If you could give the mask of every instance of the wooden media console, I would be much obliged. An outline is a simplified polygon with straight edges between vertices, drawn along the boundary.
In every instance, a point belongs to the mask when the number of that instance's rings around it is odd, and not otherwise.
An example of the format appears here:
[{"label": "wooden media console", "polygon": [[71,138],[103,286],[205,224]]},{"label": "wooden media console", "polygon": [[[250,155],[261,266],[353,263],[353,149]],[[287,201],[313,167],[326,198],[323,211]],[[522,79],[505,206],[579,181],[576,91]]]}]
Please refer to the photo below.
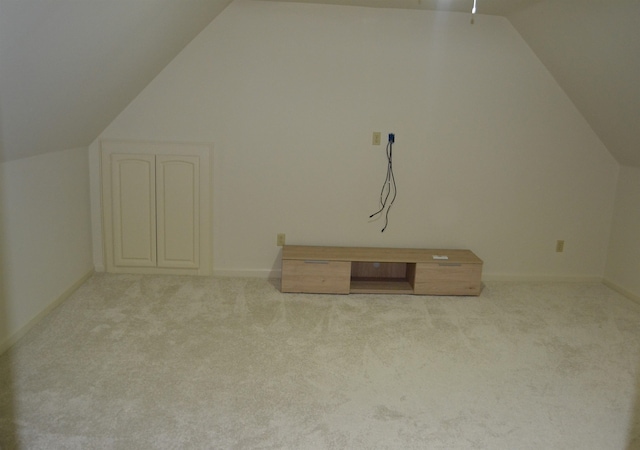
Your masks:
[{"label": "wooden media console", "polygon": [[353,247],[293,246],[284,246],[282,253],[282,268],[281,291],[286,292],[346,294],[353,293],[376,293],[434,295],[479,295],[482,287],[481,278],[483,261],[469,250],[465,250]]}]

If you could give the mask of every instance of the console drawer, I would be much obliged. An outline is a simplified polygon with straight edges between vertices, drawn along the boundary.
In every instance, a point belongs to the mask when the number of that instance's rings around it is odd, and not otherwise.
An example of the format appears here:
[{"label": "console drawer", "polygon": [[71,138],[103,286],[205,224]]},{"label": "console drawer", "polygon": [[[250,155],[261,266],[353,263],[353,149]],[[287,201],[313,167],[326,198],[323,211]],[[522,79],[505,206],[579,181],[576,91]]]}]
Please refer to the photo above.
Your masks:
[{"label": "console drawer", "polygon": [[309,260],[283,260],[282,265],[281,292],[321,293],[348,294],[350,290],[351,262],[341,261]]},{"label": "console drawer", "polygon": [[482,264],[474,264],[450,262],[436,262],[432,263],[416,263],[414,287],[414,293],[421,295],[479,295],[481,290],[481,282]]}]

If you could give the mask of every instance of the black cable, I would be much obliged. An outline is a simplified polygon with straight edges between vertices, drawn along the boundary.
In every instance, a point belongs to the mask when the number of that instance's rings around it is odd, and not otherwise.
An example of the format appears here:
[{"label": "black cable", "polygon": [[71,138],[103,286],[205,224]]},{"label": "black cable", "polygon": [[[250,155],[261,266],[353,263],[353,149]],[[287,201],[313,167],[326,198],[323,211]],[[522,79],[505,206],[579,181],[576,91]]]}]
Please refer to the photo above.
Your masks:
[{"label": "black cable", "polygon": [[[383,185],[380,196],[380,200],[381,208],[368,217],[372,218],[386,209],[385,218],[385,224],[381,231],[384,232],[388,225],[388,219],[389,211],[395,200],[397,195],[397,187],[393,170],[392,160],[393,156],[393,145],[395,138],[394,134],[390,134],[386,150],[387,160],[387,172],[384,184]],[[387,208],[387,202],[391,193],[393,191],[393,195]],[[386,189],[386,195],[384,194]]]},{"label": "black cable", "polygon": [[[380,200],[381,208],[369,217],[371,218],[383,211],[386,205],[386,202],[390,194],[390,190],[389,180],[390,176],[389,165],[389,143],[387,146],[387,157],[388,161],[386,178],[381,191],[380,196]],[[386,188],[389,187],[389,191],[388,191],[386,196],[383,201],[383,196]]]}]

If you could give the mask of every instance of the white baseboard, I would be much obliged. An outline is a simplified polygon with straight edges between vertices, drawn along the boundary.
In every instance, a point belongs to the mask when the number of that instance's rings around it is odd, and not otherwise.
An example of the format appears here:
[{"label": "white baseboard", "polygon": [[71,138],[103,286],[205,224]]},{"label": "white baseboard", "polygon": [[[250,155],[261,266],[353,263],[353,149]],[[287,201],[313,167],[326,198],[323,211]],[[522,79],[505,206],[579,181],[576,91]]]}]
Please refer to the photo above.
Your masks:
[{"label": "white baseboard", "polygon": [[214,269],[213,274],[214,277],[231,277],[240,278],[244,277],[249,278],[258,278],[263,279],[280,278],[280,270],[271,270],[261,269],[253,270],[248,269],[236,270],[229,270],[225,269],[217,270]]},{"label": "white baseboard", "polygon": [[610,280],[604,279],[602,282],[608,287],[624,296],[637,303],[640,304],[640,295],[634,293],[623,287],[618,285]]},{"label": "white baseboard", "polygon": [[0,356],[11,347],[31,329],[54,309],[61,304],[87,280],[94,274],[94,269],[91,269],[84,275],[74,283],[55,299],[39,313],[16,332],[0,343]]}]

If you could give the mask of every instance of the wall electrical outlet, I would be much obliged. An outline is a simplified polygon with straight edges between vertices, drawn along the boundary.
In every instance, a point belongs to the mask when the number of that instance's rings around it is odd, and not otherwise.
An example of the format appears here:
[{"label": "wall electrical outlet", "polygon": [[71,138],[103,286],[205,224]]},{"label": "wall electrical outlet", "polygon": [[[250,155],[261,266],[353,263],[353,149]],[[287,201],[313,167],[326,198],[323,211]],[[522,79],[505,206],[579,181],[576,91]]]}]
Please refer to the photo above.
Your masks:
[{"label": "wall electrical outlet", "polygon": [[557,240],[556,245],[556,252],[563,252],[564,250],[564,240]]},{"label": "wall electrical outlet", "polygon": [[278,234],[277,235],[277,246],[283,246],[285,245],[286,237],[284,233],[280,233]]},{"label": "wall electrical outlet", "polygon": [[373,132],[372,143],[372,145],[381,145],[381,132]]}]

